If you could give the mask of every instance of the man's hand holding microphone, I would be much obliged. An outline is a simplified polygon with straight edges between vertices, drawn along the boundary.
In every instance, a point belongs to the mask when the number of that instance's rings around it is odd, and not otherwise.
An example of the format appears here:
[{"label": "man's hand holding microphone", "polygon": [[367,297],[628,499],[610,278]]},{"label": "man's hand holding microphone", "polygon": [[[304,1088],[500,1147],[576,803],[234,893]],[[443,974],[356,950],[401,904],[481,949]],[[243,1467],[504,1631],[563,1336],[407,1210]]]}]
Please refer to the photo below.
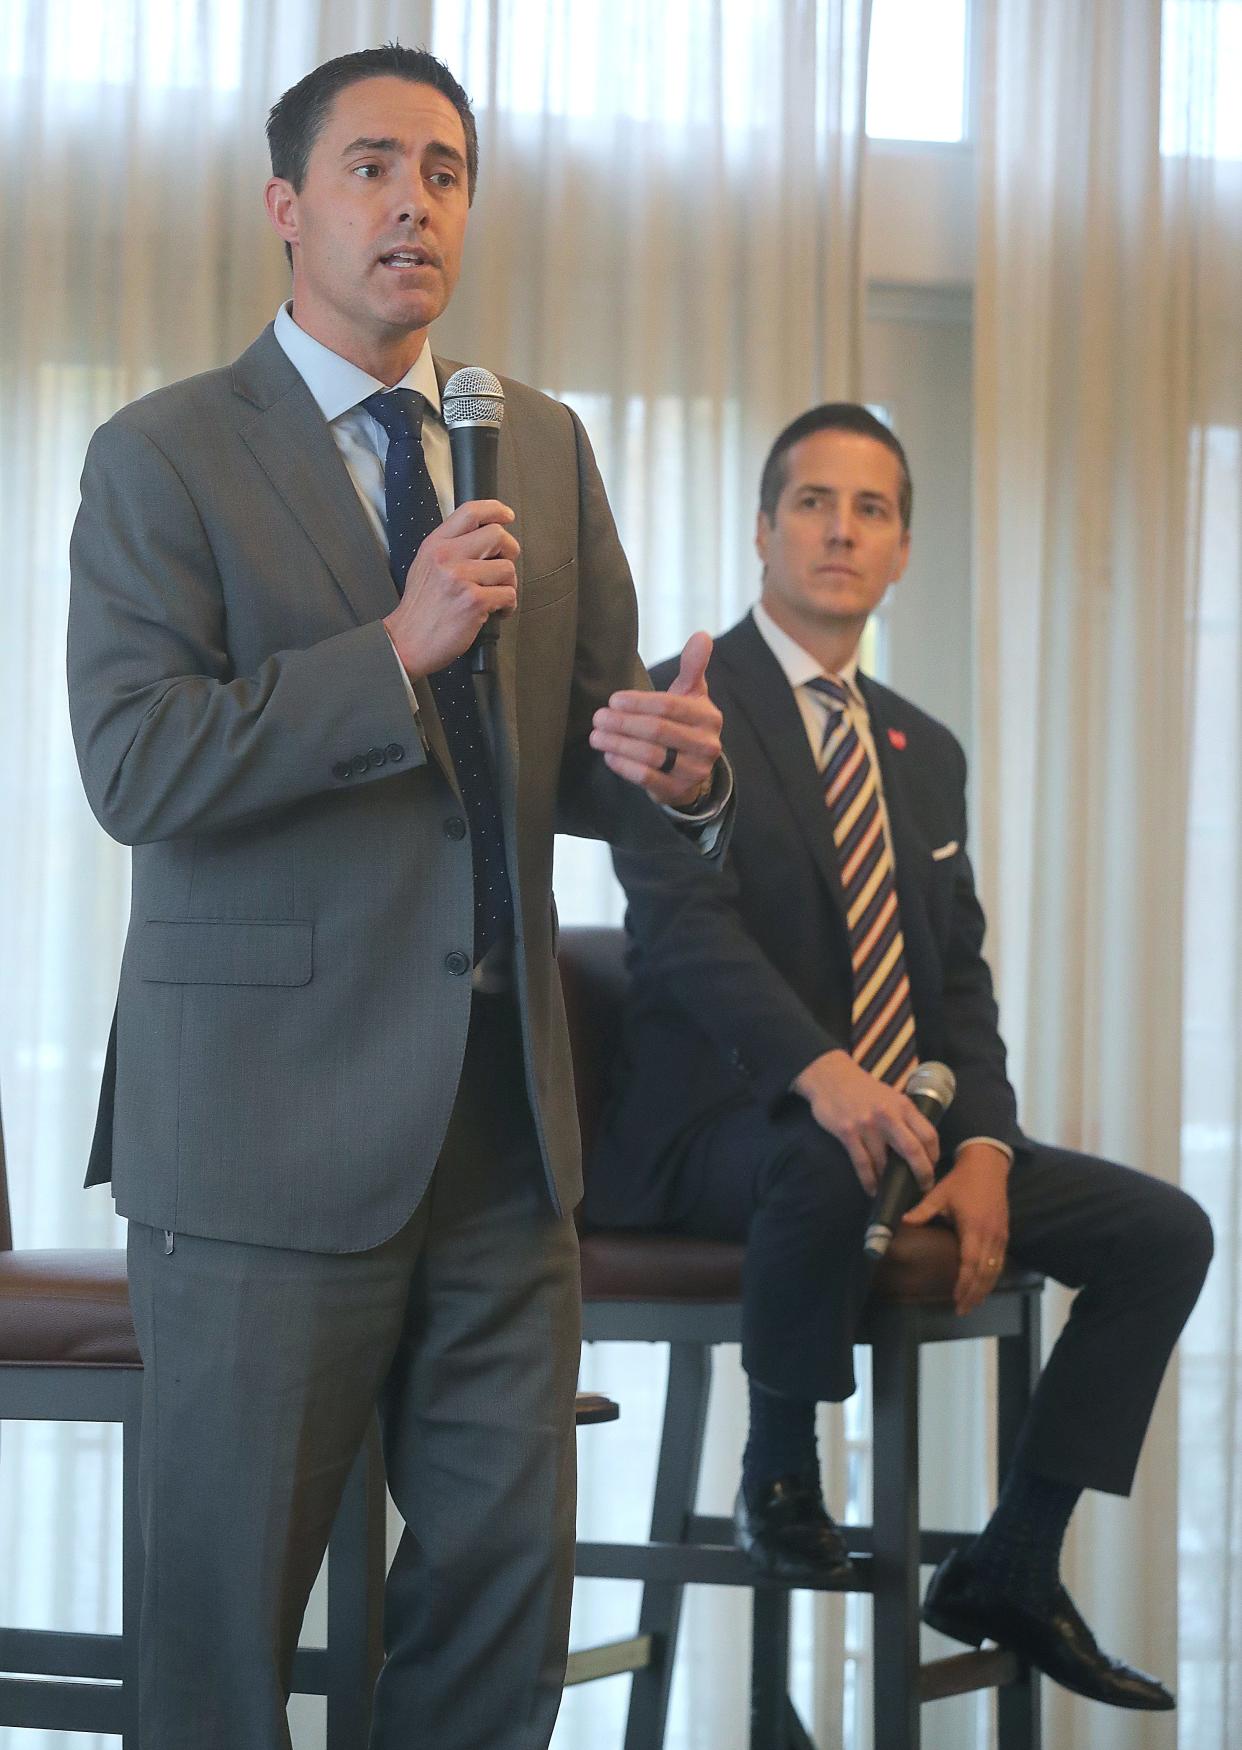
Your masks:
[{"label": "man's hand holding microphone", "polygon": [[890,1151],[905,1161],[921,1192],[931,1191],[940,1144],[935,1128],[902,1091],[882,1081],[860,1067],[846,1051],[837,1048],[814,1060],[793,1082],[794,1091],[806,1099],[818,1124],[845,1146],[863,1189],[873,1198],[877,1193]]},{"label": "man's hand holding microphone", "polygon": [[961,1261],[955,1289],[955,1310],[962,1315],[982,1302],[1003,1268],[1008,1228],[1007,1181],[1009,1162],[1004,1152],[984,1140],[969,1142],[959,1150],[953,1167],[937,1182],[934,1173],[940,1150],[935,1124],[953,1098],[953,1074],[943,1065],[923,1064],[914,1072],[904,1092],[877,1079],[839,1048],[814,1060],[794,1081],[792,1089],[806,1099],[817,1122],[846,1148],[862,1187],[874,1201],[865,1247],[872,1258],[882,1256],[897,1220],[919,1227],[938,1217],[949,1222],[958,1233]]},{"label": "man's hand holding microphone", "polygon": [[517,605],[516,561],[521,549],[510,529],[515,512],[497,499],[465,501],[424,538],[409,568],[400,602],[383,621],[405,672],[413,679],[439,672],[470,648],[490,615],[511,616]]}]

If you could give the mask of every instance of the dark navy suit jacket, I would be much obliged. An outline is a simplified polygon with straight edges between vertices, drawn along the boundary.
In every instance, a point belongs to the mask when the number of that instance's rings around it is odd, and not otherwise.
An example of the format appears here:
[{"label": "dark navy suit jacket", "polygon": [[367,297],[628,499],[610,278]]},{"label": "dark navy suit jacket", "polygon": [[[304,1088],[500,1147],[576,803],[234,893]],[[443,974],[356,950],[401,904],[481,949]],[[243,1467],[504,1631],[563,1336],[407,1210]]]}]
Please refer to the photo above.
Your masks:
[{"label": "dark navy suit jacket", "polygon": [[[819,779],[796,698],[750,615],[717,640],[710,671],[713,697],[724,713],[724,742],[734,770],[738,808],[729,854],[718,868],[658,854],[616,853],[617,871],[627,890],[632,996],[612,1101],[594,1167],[587,1175],[586,1218],[608,1225],[660,1225],[677,1219],[678,1146],[698,1125],[734,1104],[757,1101],[777,1110],[795,1076],[822,1052],[849,1045],[852,978],[838,860]],[[860,675],[879,761],[894,850],[897,886],[920,1058],[946,1061],[958,1077],[956,1099],[942,1126],[942,1162],[951,1163],[955,1144],[974,1135],[1017,1143],[1014,1094],[1008,1080],[989,970],[981,954],[984,924],[966,851],[966,761],[950,731],[894,692]],[[676,663],[653,670],[657,685],[667,685]]]}]

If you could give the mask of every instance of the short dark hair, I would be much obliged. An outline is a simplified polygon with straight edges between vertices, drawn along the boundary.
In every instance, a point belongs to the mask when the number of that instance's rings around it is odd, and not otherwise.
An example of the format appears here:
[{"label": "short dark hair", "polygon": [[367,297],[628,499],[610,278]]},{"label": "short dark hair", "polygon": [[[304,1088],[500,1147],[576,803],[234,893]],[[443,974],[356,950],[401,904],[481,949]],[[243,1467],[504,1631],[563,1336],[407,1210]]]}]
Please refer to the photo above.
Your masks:
[{"label": "short dark hair", "polygon": [[434,88],[448,99],[461,119],[465,137],[468,199],[473,202],[478,170],[477,126],[468,96],[448,67],[426,49],[414,49],[395,42],[339,56],[313,69],[279,98],[269,114],[266,129],[273,175],[288,181],[299,192],[305,181],[312,148],[326,122],[336,96],[347,87],[374,77],[392,76]]},{"label": "short dark hair", "polygon": [[891,429],[862,404],[841,402],[824,404],[806,411],[784,428],[772,445],[761,473],[759,509],[769,522],[773,522],[779,499],[787,480],[786,455],[794,445],[816,432],[828,430],[846,431],[869,437],[882,444],[897,458],[901,471],[898,506],[903,529],[910,529],[913,492],[910,470],[903,446]]}]

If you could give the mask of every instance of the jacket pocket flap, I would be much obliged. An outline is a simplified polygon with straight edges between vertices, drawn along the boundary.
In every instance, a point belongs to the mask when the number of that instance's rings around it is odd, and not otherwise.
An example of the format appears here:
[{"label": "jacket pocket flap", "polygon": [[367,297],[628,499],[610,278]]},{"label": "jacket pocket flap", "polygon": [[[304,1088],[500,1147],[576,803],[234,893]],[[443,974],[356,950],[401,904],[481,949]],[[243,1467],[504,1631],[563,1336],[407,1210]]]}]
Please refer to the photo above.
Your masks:
[{"label": "jacket pocket flap", "polygon": [[303,986],[311,980],[313,924],[309,921],[149,920],[143,926],[138,945],[137,968],[140,978],[153,982],[255,986]]}]

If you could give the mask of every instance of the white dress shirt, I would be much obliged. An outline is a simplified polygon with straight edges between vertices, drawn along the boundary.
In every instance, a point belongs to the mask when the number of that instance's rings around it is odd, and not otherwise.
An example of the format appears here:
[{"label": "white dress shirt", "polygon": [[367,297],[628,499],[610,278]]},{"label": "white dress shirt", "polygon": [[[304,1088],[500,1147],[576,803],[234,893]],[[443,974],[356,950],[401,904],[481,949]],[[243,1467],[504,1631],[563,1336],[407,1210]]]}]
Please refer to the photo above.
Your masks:
[{"label": "white dress shirt", "polygon": [[394,388],[408,388],[421,394],[425,404],[422,437],[427,464],[443,516],[448,517],[454,506],[452,462],[448,434],[441,417],[440,392],[429,343],[425,343],[413,365],[399,384],[388,386],[322,344],[297,325],[287,303],[278,310],[274,325],[275,336],[321,409],[359,497],[385,553],[389,550],[386,529],[384,471],[388,445],[387,430],[360,404],[367,396]]}]

